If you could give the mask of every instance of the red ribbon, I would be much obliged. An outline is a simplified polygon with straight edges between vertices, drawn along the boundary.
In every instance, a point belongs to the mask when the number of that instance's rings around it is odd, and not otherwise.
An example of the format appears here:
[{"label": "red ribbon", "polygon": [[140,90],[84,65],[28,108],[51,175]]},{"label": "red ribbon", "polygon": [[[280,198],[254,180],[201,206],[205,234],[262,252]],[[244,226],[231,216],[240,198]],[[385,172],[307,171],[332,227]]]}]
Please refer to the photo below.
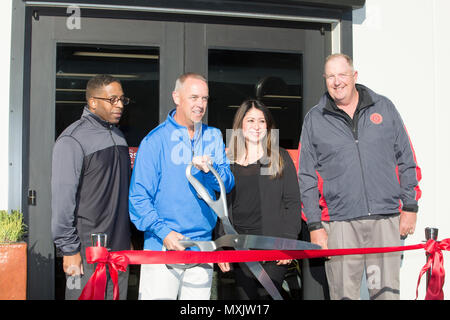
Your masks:
[{"label": "red ribbon", "polygon": [[429,240],[425,245],[425,249],[427,257],[428,257],[427,262],[422,269],[420,273],[416,289],[416,300],[418,296],[418,290],[421,278],[425,272],[426,273],[431,267],[431,275],[429,279],[425,300],[443,300],[444,298],[443,290],[442,289],[444,284],[445,278],[445,272],[443,264],[443,255],[441,250],[445,250],[449,251],[450,245],[450,239],[446,239],[438,242],[433,240]]},{"label": "red ribbon", "polygon": [[229,263],[260,261],[270,261],[292,259],[317,258],[331,256],[381,253],[412,250],[425,248],[429,259],[420,274],[416,292],[416,299],[421,276],[432,266],[432,274],[428,286],[426,299],[443,299],[442,287],[444,283],[445,273],[443,265],[443,256],[441,250],[450,251],[450,238],[437,242],[431,239],[425,244],[395,247],[362,248],[315,250],[230,250],[205,252],[197,251],[128,251],[108,252],[106,248],[100,247],[87,247],[86,252],[87,263],[97,263],[96,270],[84,288],[79,300],[104,300],[107,279],[106,274],[106,266],[107,264],[114,287],[114,300],[119,300],[118,271],[124,272],[129,264],[177,264],[184,263],[189,264],[208,263],[231,262]]},{"label": "red ribbon", "polygon": [[85,286],[78,300],[104,300],[107,282],[106,265],[108,266],[111,279],[113,283],[113,296],[114,300],[119,300],[118,271],[126,272],[129,262],[127,256],[119,252],[109,252],[105,247],[91,247],[86,249],[86,259],[88,263],[98,263],[94,273]]}]

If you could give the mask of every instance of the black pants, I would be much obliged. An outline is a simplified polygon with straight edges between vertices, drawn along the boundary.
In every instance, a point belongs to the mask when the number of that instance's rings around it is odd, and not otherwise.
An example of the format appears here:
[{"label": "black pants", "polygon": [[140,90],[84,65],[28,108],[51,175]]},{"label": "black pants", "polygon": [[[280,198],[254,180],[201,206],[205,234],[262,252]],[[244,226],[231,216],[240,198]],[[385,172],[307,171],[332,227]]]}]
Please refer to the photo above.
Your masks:
[{"label": "black pants", "polygon": [[[84,287],[88,281],[91,277],[95,270],[96,264],[87,264],[86,259],[84,255],[82,255],[83,263],[84,274],[80,277],[81,276],[66,276],[65,300],[77,300],[81,294]],[[120,300],[126,300],[127,298],[128,283],[129,269],[125,272],[118,271],[119,276],[118,278],[119,292]],[[113,300],[113,284],[111,279],[109,275],[109,270],[107,266],[106,270],[107,274],[107,285],[105,295],[105,300]]]},{"label": "black pants", "polygon": [[[271,298],[268,292],[266,291],[244,263],[234,264],[233,269],[236,285],[240,291],[243,295],[242,299],[247,300],[270,300]],[[272,280],[274,284],[280,293],[281,294],[283,292],[282,285],[285,276],[288,270],[288,265],[281,265],[279,266],[273,261],[270,262],[262,263],[264,269]]]},{"label": "black pants", "polygon": [[[330,300],[329,289],[325,269],[325,258],[315,258],[313,259],[305,259],[299,260],[302,272],[301,283],[302,300]],[[300,240],[310,242],[310,235],[306,224],[302,219],[302,230],[300,236]]]}]

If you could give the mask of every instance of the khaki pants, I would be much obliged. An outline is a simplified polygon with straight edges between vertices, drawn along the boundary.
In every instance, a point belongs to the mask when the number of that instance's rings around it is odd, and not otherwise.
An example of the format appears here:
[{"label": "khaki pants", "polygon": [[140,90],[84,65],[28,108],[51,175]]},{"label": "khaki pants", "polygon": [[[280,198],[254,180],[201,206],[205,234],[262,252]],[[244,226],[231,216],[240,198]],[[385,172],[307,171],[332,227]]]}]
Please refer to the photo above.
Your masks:
[{"label": "khaki pants", "polygon": [[[331,299],[359,299],[361,282],[364,270],[366,271],[366,277],[370,298],[375,299],[390,300],[399,299],[401,252],[360,255],[333,256],[325,264]],[[328,235],[328,249],[380,247],[400,246],[399,221],[399,215],[387,216],[376,215],[359,219],[344,221],[323,222],[324,227]]]}]

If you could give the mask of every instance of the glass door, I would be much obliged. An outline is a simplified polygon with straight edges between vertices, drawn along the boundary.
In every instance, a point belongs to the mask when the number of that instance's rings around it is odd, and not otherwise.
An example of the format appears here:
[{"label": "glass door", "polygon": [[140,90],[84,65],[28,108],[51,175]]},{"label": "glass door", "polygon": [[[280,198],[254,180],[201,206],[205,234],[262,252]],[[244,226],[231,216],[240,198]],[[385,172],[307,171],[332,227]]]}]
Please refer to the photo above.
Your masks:
[{"label": "glass door", "polygon": [[29,139],[28,186],[29,192],[35,194],[35,200],[24,209],[29,227],[28,299],[46,299],[63,298],[65,279],[62,272],[61,259],[56,256],[51,234],[51,197],[50,188],[52,153],[54,141],[65,128],[80,117],[85,103],[85,89],[88,79],[96,74],[103,73],[112,74],[120,79],[126,96],[131,98],[131,103],[126,107],[119,126],[124,133],[130,147],[137,148],[142,138],[162,120],[166,118],[168,112],[173,105],[171,94],[175,80],[183,71],[183,24],[147,21],[83,18],[81,29],[67,29],[65,17],[42,16],[32,22],[32,43],[29,118]]},{"label": "glass door", "polygon": [[[247,98],[258,98],[270,109],[279,130],[279,145],[289,150],[295,164],[297,160],[297,150],[304,116],[310,108],[314,106],[325,91],[325,85],[322,77],[324,60],[331,51],[331,34],[329,25],[307,27],[303,25],[301,29],[265,27],[261,26],[198,24],[191,23],[185,25],[186,39],[186,69],[201,72],[208,76],[210,95],[207,120],[209,125],[219,128],[226,140],[226,129],[232,128],[233,118],[238,106]],[[240,299],[241,293],[236,287],[230,273],[216,272],[217,286],[214,291],[217,299],[232,300]],[[289,294],[292,298],[301,296],[297,286],[292,286]],[[290,283],[298,283],[297,275],[294,271],[286,281]]]},{"label": "glass door", "polygon": [[258,98],[270,108],[279,129],[280,146],[289,149],[297,149],[304,115],[318,100],[325,90],[322,74],[324,58],[331,52],[330,26],[297,29],[254,26],[186,24],[186,44],[187,68],[203,71],[208,77],[210,89],[210,98],[208,110],[208,124],[220,128],[225,138],[226,129],[231,128],[235,110],[246,98]]},{"label": "glass door", "polygon": [[[111,45],[95,45],[64,43],[57,43],[56,65],[55,140],[66,127],[80,118],[86,103],[85,94],[87,81],[96,74],[110,74],[121,81],[125,95],[131,99],[130,104],[125,107],[118,126],[126,138],[130,151],[130,156],[133,161],[141,140],[155,127],[159,124],[159,85],[160,73],[159,62],[160,58],[159,47]],[[55,298],[60,299],[64,298],[65,282],[65,276],[62,271],[62,257],[55,256]],[[134,248],[139,249],[142,244],[142,233],[137,231],[132,224],[132,239]],[[137,283],[140,268],[134,266],[129,266],[131,283]],[[130,295],[137,297],[137,286],[130,286]]]},{"label": "glass door", "polygon": [[280,146],[289,149],[297,148],[299,129],[302,119],[302,98],[303,86],[302,67],[303,57],[302,53],[287,53],[260,51],[248,51],[224,49],[209,49],[208,54],[208,71],[211,95],[210,106],[215,112],[209,112],[208,123],[221,129],[226,137],[224,129],[231,127],[235,113],[241,102],[247,99],[259,99],[269,108],[280,131],[279,142]]},{"label": "glass door", "polygon": [[126,96],[131,98],[130,104],[125,108],[118,126],[124,134],[129,146],[133,148],[138,147],[141,140],[149,131],[159,124],[159,47],[96,45],[57,43],[56,68],[55,135],[55,140],[67,126],[80,118],[83,108],[86,104],[85,91],[87,81],[96,74],[110,74],[121,81]]}]

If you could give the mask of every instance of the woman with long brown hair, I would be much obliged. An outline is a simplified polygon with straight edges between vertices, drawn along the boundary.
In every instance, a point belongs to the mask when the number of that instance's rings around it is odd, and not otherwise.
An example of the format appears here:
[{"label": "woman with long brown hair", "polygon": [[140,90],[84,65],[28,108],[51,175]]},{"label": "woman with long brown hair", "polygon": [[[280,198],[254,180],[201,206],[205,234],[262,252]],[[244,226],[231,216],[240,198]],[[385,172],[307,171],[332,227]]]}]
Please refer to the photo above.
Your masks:
[{"label": "woman with long brown hair", "polygon": [[[228,196],[229,217],[231,222],[239,234],[252,234],[297,239],[301,229],[301,209],[299,187],[295,167],[287,151],[278,147],[278,132],[269,109],[258,100],[245,100],[235,114],[231,139],[227,153],[235,179],[235,186]],[[267,293],[253,276],[244,264],[235,264],[233,269],[237,287],[241,287],[245,293],[247,299],[265,299],[269,297]],[[263,263],[264,268],[280,292],[283,281],[291,260],[279,260],[281,261]],[[218,264],[222,271],[226,272],[231,269],[229,264]]]}]

